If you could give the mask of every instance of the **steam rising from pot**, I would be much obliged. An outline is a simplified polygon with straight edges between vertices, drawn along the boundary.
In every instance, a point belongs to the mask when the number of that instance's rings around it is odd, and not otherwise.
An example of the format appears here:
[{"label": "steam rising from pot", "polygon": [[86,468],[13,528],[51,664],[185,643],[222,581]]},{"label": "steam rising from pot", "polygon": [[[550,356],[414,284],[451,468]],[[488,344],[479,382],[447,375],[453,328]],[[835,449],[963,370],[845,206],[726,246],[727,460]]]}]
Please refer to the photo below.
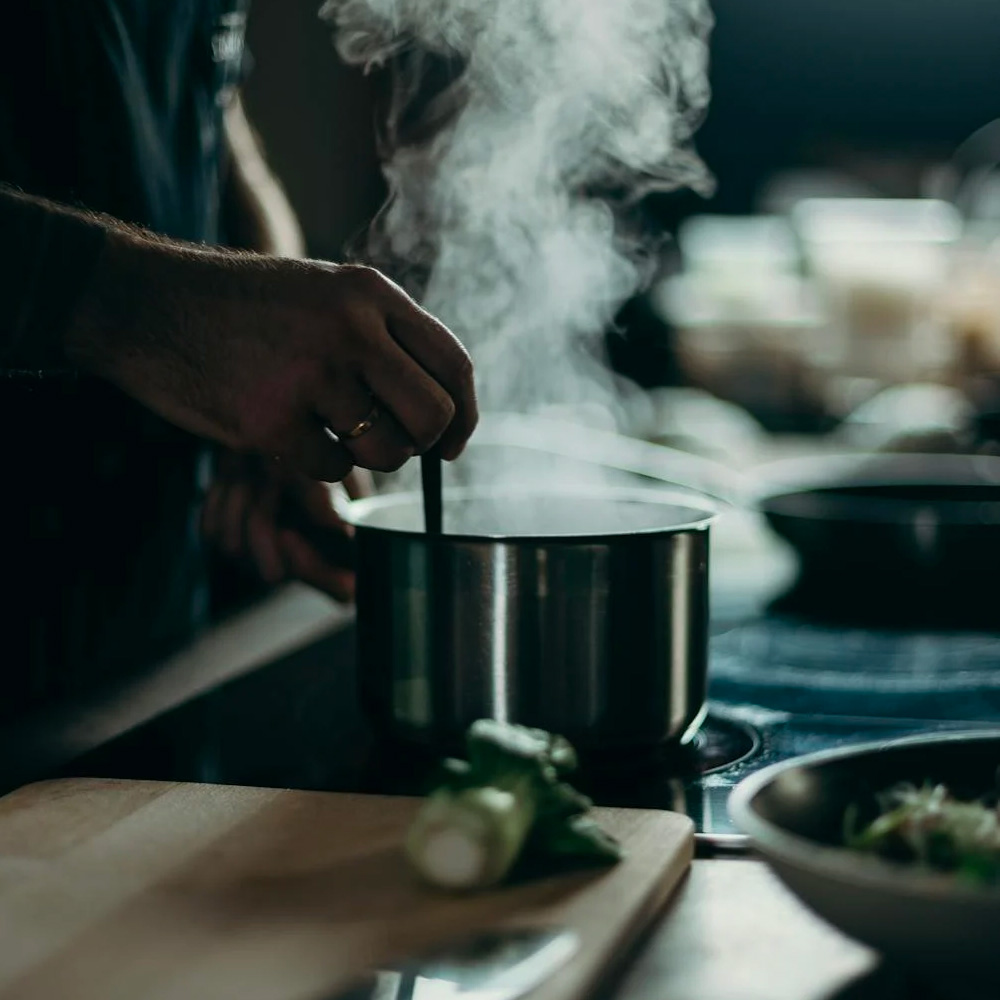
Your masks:
[{"label": "steam rising from pot", "polygon": [[621,305],[641,286],[646,246],[623,222],[639,199],[649,191],[690,187],[706,193],[712,182],[689,143],[708,103],[707,42],[712,17],[704,0],[327,0],[320,14],[334,26],[336,46],[345,61],[367,68],[386,66],[393,85],[381,143],[390,198],[371,231],[370,256],[456,332],[475,358],[482,409],[526,412],[550,406],[612,408],[622,391],[596,355],[595,345]]}]

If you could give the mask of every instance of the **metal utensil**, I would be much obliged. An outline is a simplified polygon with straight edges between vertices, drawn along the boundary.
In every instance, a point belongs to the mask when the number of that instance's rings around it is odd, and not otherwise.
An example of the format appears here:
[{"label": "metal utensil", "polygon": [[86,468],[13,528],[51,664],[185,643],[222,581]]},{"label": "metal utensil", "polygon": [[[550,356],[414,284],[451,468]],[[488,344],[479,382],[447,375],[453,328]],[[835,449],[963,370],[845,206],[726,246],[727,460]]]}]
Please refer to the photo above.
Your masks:
[{"label": "metal utensil", "polygon": [[426,954],[396,968],[381,970],[368,982],[345,991],[329,1000],[413,1000],[419,992],[419,1000],[516,1000],[540,985],[565,964],[579,950],[579,937],[574,931],[549,929],[506,929],[483,933]]},{"label": "metal utensil", "polygon": [[423,506],[424,510],[425,531],[429,535],[440,535],[442,531],[443,508],[442,503],[442,480],[441,457],[436,445],[420,457]]}]

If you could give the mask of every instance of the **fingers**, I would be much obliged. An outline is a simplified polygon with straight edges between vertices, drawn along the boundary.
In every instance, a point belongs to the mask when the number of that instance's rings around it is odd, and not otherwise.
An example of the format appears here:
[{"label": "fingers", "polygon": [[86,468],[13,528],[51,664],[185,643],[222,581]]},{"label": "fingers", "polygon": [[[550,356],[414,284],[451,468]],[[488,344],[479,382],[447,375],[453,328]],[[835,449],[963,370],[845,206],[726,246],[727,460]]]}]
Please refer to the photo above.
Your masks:
[{"label": "fingers", "polygon": [[245,521],[251,500],[249,483],[236,482],[230,484],[227,490],[221,513],[221,526],[220,543],[223,550],[232,557],[238,557],[244,549],[245,535]]},{"label": "fingers", "polygon": [[[355,464],[377,471],[395,471],[410,457],[438,445],[444,458],[457,458],[476,425],[478,413],[470,358],[455,336],[384,276],[369,268],[312,263],[288,273],[276,266],[253,331],[264,340],[242,358],[246,371],[235,369],[225,377],[235,380],[233,412],[227,416],[239,449],[282,458],[291,467],[316,481],[335,482],[344,478]],[[352,438],[348,433],[371,411],[372,396],[382,405],[379,418],[366,433]],[[287,327],[289,336],[275,336]]]},{"label": "fingers", "polygon": [[247,539],[250,554],[261,579],[270,584],[276,584],[282,581],[286,575],[285,565],[274,520],[259,508],[252,510],[247,519]]},{"label": "fingers", "polygon": [[439,442],[444,458],[453,459],[459,455],[479,420],[471,359],[459,341],[446,326],[417,305],[404,291],[379,272],[369,269],[360,269],[351,273],[361,277],[368,302],[375,306],[390,340],[399,350],[393,353],[378,335],[380,323],[369,320],[365,325],[365,338],[374,348],[363,367],[364,379],[378,396],[388,402],[400,423],[412,437],[420,454]]},{"label": "fingers", "polygon": [[339,482],[349,473],[354,463],[352,455],[308,408],[309,383],[316,384],[322,377],[322,372],[317,367],[306,380],[299,372],[292,381],[297,387],[294,405],[271,405],[267,399],[256,404],[252,429],[248,437],[247,450],[262,459],[276,459],[285,463],[294,470],[314,480],[328,482]]},{"label": "fingers", "polygon": [[215,468],[214,479],[206,495],[202,510],[201,529],[204,537],[215,542],[220,541],[223,528],[223,516],[228,497],[228,488],[231,482],[244,477],[246,457],[229,451],[222,451],[215,456]]},{"label": "fingers", "polygon": [[290,436],[290,442],[282,457],[286,459],[295,469],[311,479],[331,483],[340,481],[350,472],[354,464],[354,458],[350,451],[326,428],[318,421],[303,419]]},{"label": "fingers", "polygon": [[374,481],[369,471],[365,469],[356,467],[343,481],[343,485],[348,497],[352,500],[359,499],[373,495],[375,491]]},{"label": "fingers", "polygon": [[202,513],[201,524],[203,536],[217,545],[230,556],[239,556],[244,548],[245,534],[245,520],[250,497],[250,491],[246,484],[219,479],[213,485],[207,495]]},{"label": "fingers", "polygon": [[277,488],[273,481],[255,474],[248,460],[236,470],[230,467],[220,473],[208,492],[202,514],[202,531],[206,540],[215,544],[230,557],[237,560],[249,557],[261,578],[268,583],[275,584],[284,579],[286,574],[274,524],[274,514],[277,498]]},{"label": "fingers", "polygon": [[[357,380],[341,378],[323,390],[316,402],[316,410],[320,417],[339,438],[340,444],[351,456],[354,463],[365,468],[383,472],[392,472],[401,467],[416,451],[415,442],[396,418],[392,402],[380,395],[378,403]],[[373,420],[372,426],[361,435],[353,438],[349,436],[351,429],[370,416]],[[373,384],[372,391],[379,395],[378,391]]]},{"label": "fingers", "polygon": [[245,539],[252,559],[261,578],[267,583],[276,584],[285,578],[286,573],[277,536],[276,518],[280,500],[280,489],[277,476],[264,473],[258,480],[256,494],[247,505]]},{"label": "fingers", "polygon": [[319,553],[296,532],[284,530],[278,535],[281,549],[291,573],[299,579],[325,592],[336,600],[347,602],[354,600],[354,574],[351,570],[334,566],[326,562]]},{"label": "fingers", "polygon": [[221,512],[226,493],[226,489],[223,481],[217,479],[208,490],[202,509],[201,524],[201,530],[204,538],[215,541],[221,531]]},{"label": "fingers", "polygon": [[338,493],[343,494],[342,485],[331,486],[310,482],[303,487],[298,497],[298,501],[310,521],[318,527],[334,528],[348,536],[353,536],[353,526],[345,521],[338,505]]},{"label": "fingers", "polygon": [[372,333],[369,362],[365,365],[363,374],[373,394],[389,409],[412,442],[416,453],[424,453],[437,443],[448,429],[455,416],[455,403],[445,389],[426,371],[384,330]]},{"label": "fingers", "polygon": [[462,345],[446,326],[420,307],[400,290],[395,288],[397,294],[390,297],[387,306],[387,323],[390,334],[434,379],[447,393],[454,408],[453,416],[440,436],[440,445],[443,458],[451,460],[459,455],[478,423],[478,411],[471,359]]},{"label": "fingers", "polygon": [[[202,517],[202,525],[207,539],[212,540],[234,559],[249,561],[265,583],[276,584],[289,577],[295,577],[320,589],[341,602],[353,600],[354,572],[337,563],[340,558],[350,559],[348,547],[351,529],[338,514],[335,503],[335,491],[344,491],[340,485],[328,486],[291,471],[287,466],[244,456],[239,464],[220,474],[209,491]],[[289,502],[304,514],[302,531],[281,526],[277,520]],[[335,532],[326,538],[323,553],[303,535],[310,526]],[[339,555],[330,555],[340,550],[329,539],[343,537],[345,548]]]}]

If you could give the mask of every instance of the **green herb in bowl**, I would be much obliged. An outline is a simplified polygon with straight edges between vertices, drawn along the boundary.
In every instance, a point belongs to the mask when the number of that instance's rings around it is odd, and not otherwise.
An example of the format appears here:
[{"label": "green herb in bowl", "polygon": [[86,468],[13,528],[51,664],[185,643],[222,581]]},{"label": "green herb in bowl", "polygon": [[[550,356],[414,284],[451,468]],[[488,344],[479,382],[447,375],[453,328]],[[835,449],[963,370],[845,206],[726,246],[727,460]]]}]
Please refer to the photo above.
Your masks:
[{"label": "green herb in bowl", "polygon": [[845,821],[847,847],[899,861],[913,863],[930,870],[954,874],[963,881],[989,886],[1000,884],[1000,815],[997,808],[980,801],[963,801],[955,798],[944,785],[924,785],[900,784],[880,796],[881,814],[858,831],[857,809],[850,810]]}]

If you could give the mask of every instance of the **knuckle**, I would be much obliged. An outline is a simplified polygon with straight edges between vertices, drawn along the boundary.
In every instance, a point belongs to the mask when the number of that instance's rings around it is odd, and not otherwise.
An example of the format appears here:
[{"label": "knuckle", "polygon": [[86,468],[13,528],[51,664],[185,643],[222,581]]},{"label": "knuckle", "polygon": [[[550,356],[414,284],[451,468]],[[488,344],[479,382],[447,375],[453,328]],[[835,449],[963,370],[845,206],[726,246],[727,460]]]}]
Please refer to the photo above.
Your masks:
[{"label": "knuckle", "polygon": [[442,430],[453,420],[457,409],[456,404],[453,398],[446,394],[442,394],[435,401],[437,422]]},{"label": "knuckle", "polygon": [[373,267],[361,264],[347,264],[341,266],[340,273],[344,279],[352,285],[369,294],[384,290],[387,286],[387,280],[382,273]]},{"label": "knuckle", "polygon": [[434,445],[454,419],[457,407],[451,397],[442,393],[431,398],[425,409],[421,425],[414,429],[413,437],[419,453],[425,451]]},{"label": "knuckle", "polygon": [[351,374],[351,368],[364,370],[380,362],[377,346],[380,327],[379,312],[370,295],[358,295],[349,299],[338,308],[338,336],[340,348],[335,355],[331,355],[332,345],[325,343],[324,348],[330,361],[335,362],[343,375]]},{"label": "knuckle", "polygon": [[466,412],[464,425],[467,436],[470,436],[476,429],[481,419],[474,399],[473,404],[470,409]]},{"label": "knuckle", "polygon": [[459,344],[448,362],[448,375],[455,383],[470,387],[474,378],[474,366],[469,353]]}]

